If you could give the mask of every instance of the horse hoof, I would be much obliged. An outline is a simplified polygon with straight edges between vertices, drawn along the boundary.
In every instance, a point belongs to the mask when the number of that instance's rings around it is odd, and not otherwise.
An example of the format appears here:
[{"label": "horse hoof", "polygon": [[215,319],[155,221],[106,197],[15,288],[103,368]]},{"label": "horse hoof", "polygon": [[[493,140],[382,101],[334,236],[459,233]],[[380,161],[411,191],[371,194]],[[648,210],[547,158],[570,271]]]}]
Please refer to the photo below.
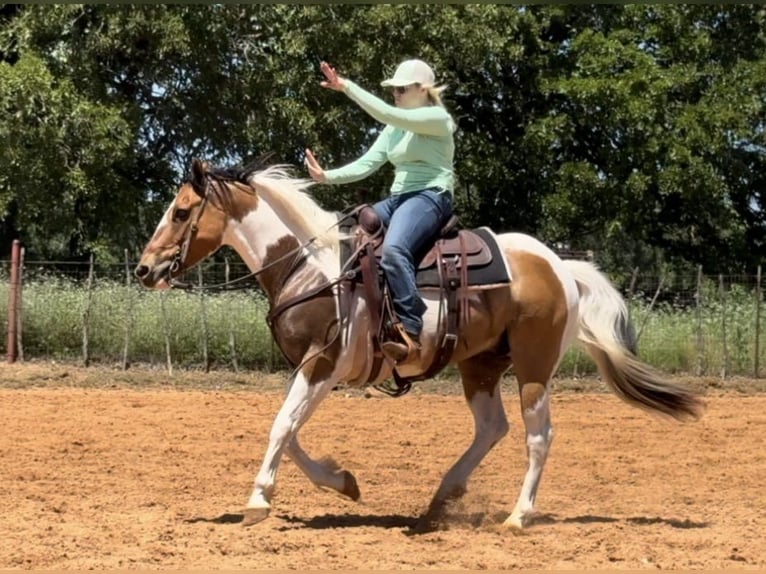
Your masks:
[{"label": "horse hoof", "polygon": [[259,508],[247,508],[243,510],[243,515],[242,526],[250,526],[258,523],[262,521],[268,517],[270,512],[270,508],[266,507]]},{"label": "horse hoof", "polygon": [[522,533],[525,529],[525,524],[526,522],[523,515],[515,515],[513,514],[504,521],[503,526],[509,530],[518,533]]},{"label": "horse hoof", "polygon": [[355,478],[351,473],[347,471],[343,471],[344,477],[344,484],[343,489],[341,493],[349,498],[354,501],[358,501],[360,497],[360,490],[358,486],[357,482]]}]

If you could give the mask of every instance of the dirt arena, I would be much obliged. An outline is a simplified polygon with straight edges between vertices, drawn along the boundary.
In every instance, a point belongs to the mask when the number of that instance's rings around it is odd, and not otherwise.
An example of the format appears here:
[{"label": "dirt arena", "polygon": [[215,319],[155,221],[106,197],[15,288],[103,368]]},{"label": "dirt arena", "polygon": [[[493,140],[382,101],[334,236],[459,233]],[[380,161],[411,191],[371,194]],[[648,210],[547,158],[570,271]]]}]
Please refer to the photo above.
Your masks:
[{"label": "dirt arena", "polygon": [[691,380],[705,395],[707,410],[701,421],[683,424],[653,417],[619,402],[596,381],[560,382],[552,400],[556,436],[537,500],[539,517],[523,535],[506,531],[500,525],[515,504],[526,464],[523,428],[510,380],[503,390],[512,430],[475,472],[464,499],[452,507],[437,531],[415,534],[415,526],[443,474],[469,444],[473,431],[471,416],[453,382],[431,383],[400,399],[369,397],[358,391],[336,390],[302,431],[303,447],[315,457],[330,456],[357,476],[363,497],[358,504],[314,487],[288,459],[280,467],[272,516],[261,524],[243,528],[239,513],[249,494],[281,396],[281,378],[225,373],[168,376],[155,371],[122,371],[46,364],[11,366],[0,366],[0,568],[47,569],[183,568],[206,569],[709,569],[713,568],[764,569],[766,561],[766,381]]}]

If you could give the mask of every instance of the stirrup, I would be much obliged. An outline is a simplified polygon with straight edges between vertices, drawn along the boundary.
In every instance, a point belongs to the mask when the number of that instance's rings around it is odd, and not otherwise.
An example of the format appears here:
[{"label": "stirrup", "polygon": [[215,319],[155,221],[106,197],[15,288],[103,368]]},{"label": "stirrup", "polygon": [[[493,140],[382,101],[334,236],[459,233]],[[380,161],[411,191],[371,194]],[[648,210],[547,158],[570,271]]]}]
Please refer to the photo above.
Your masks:
[{"label": "stirrup", "polygon": [[400,342],[407,346],[408,350],[423,348],[419,339],[420,335],[412,335],[406,330],[401,322],[396,322],[393,326],[394,331],[399,340],[393,340],[390,342]]}]

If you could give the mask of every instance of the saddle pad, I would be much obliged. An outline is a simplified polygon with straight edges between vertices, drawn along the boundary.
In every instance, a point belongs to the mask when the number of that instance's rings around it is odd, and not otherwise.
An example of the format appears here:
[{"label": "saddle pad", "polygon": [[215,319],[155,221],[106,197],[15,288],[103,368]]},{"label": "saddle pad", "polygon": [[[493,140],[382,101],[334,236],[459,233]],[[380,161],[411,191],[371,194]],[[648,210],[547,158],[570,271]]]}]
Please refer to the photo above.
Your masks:
[{"label": "saddle pad", "polygon": [[[488,246],[492,255],[491,261],[483,265],[472,266],[468,267],[468,285],[476,286],[507,283],[511,283],[511,274],[504,256],[498,246],[494,233],[486,226],[471,230],[482,238]],[[419,269],[416,274],[416,282],[418,287],[440,287],[440,281],[437,267],[433,266],[426,269]]]}]

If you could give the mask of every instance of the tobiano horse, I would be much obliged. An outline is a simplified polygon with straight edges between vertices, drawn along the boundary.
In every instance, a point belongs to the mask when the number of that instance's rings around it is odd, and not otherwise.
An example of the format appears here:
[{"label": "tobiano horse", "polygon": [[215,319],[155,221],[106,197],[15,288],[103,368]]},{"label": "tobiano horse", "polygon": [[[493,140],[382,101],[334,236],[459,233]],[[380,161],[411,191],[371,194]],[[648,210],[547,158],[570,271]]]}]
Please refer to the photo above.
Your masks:
[{"label": "tobiano horse", "polygon": [[[370,382],[372,354],[370,324],[364,298],[342,280],[337,214],[322,209],[308,193],[312,181],[292,177],[284,166],[220,169],[194,159],[190,176],[181,186],[145,248],[135,271],[144,287],[167,289],[175,278],[225,245],[234,248],[257,278],[272,307],[283,311],[269,319],[275,340],[294,368],[285,400],[273,422],[264,458],[245,508],[243,522],[250,525],[266,518],[272,507],[278,467],[283,454],[290,457],[315,486],[332,489],[356,501],[361,495],[354,474],[314,459],[301,448],[299,431],[335,385],[363,386],[385,380],[393,374],[389,364]],[[569,345],[577,341],[594,360],[600,374],[621,400],[650,412],[685,420],[699,416],[702,401],[683,385],[666,379],[634,355],[632,333],[624,300],[607,278],[591,262],[563,260],[534,237],[518,233],[502,233],[495,236],[512,277],[511,282],[485,289],[463,288],[472,312],[460,327],[458,344],[450,362],[459,370],[465,399],[476,423],[473,441],[443,477],[421,521],[434,524],[450,500],[464,495],[471,473],[510,429],[499,390],[501,378],[512,366],[517,380],[529,463],[517,502],[503,524],[519,530],[531,523],[540,481],[554,434],[550,410],[551,380]],[[422,290],[427,307],[421,339],[423,362],[433,357],[439,301],[434,293]],[[421,365],[401,366],[404,375],[417,374]]]}]

